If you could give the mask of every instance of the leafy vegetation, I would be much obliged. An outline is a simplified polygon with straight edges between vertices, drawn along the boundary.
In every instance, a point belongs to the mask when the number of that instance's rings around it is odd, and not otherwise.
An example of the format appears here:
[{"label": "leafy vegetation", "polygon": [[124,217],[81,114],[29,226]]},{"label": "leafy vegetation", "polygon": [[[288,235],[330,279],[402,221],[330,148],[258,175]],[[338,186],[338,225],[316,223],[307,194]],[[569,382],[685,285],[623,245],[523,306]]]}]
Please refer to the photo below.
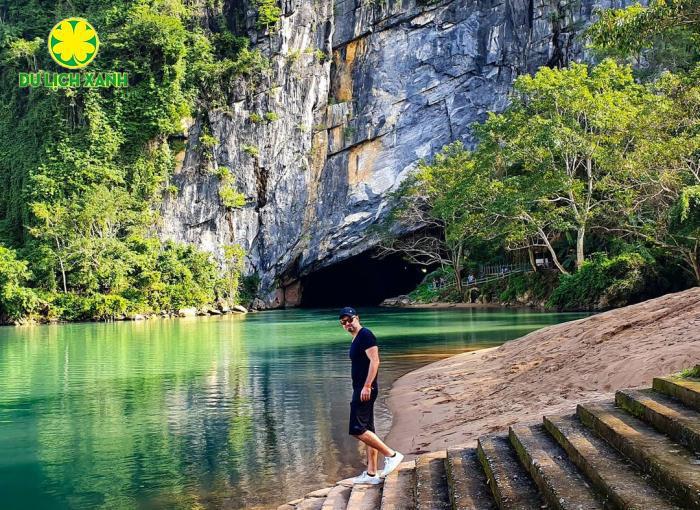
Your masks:
[{"label": "leafy vegetation", "polygon": [[[27,317],[74,319],[108,319],[131,313],[141,313],[203,305],[221,296],[236,297],[230,288],[231,274],[223,275],[209,255],[177,243],[160,241],[153,235],[162,196],[178,191],[170,181],[176,153],[182,150],[182,119],[198,116],[206,108],[219,106],[238,79],[254,83],[269,65],[257,50],[250,50],[248,40],[233,34],[223,13],[213,14],[211,23],[203,23],[200,9],[183,0],[77,0],[59,5],[45,0],[20,0],[4,6],[0,34],[0,196],[0,250],[2,278],[0,312],[5,320],[15,321]],[[96,27],[102,43],[90,70],[117,70],[129,73],[129,88],[17,88],[18,71],[58,70],[45,49],[45,38],[55,22],[78,12]],[[222,202],[228,207],[239,207],[244,203],[229,174],[221,188]],[[205,128],[198,141],[208,151],[219,142]],[[272,2],[260,3],[260,15],[271,23]]]},{"label": "leafy vegetation", "polygon": [[[448,145],[431,161],[422,163],[395,196],[394,215],[412,225],[415,233],[401,240],[388,235],[384,244],[414,260],[417,246],[434,262],[460,276],[480,252],[500,259],[523,260],[525,252],[535,273],[514,275],[480,286],[481,298],[504,301],[536,300],[556,309],[601,309],[620,306],[700,282],[700,113],[699,57],[693,50],[667,68],[658,68],[671,47],[679,47],[700,35],[700,19],[695,4],[652,2],[648,8],[637,6],[615,11],[604,11],[590,32],[595,48],[616,58],[606,58],[596,65],[573,64],[563,69],[541,68],[535,75],[516,78],[510,106],[474,128],[477,144],[471,152],[456,144]],[[644,58],[631,59],[631,53],[647,48],[645,73],[636,72],[628,63],[641,63]],[[555,270],[553,279],[535,265],[535,257],[549,259]]]},{"label": "leafy vegetation", "polygon": [[678,377],[686,379],[700,379],[700,365],[695,365],[694,367],[682,370],[678,375]]},{"label": "leafy vegetation", "polygon": [[230,170],[226,167],[218,167],[218,176],[220,180],[219,187],[219,195],[222,205],[229,209],[240,208],[245,205],[245,197],[242,193],[238,192],[235,186],[235,179]]},{"label": "leafy vegetation", "polygon": [[623,254],[610,258],[599,252],[585,262],[575,274],[562,276],[560,284],[551,295],[548,302],[549,306],[561,310],[596,310],[623,306],[655,295],[664,289],[657,286],[658,279],[653,262],[636,253]]},{"label": "leafy vegetation", "polygon": [[282,12],[281,8],[277,4],[277,0],[254,0],[257,7],[257,29],[269,29],[274,27],[278,22],[281,16]]}]

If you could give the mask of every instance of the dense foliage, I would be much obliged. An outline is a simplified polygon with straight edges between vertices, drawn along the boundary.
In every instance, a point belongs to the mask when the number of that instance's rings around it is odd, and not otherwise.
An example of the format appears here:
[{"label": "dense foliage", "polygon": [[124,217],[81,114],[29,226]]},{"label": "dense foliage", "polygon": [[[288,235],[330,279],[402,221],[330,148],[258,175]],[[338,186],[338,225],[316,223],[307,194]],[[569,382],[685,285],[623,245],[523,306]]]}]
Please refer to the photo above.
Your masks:
[{"label": "dense foliage", "polygon": [[[652,44],[679,47],[689,40],[696,40],[700,24],[695,3],[652,2],[648,8],[633,6],[624,10],[604,11],[590,33],[597,49],[619,59],[607,58],[596,65],[573,64],[563,69],[542,68],[533,76],[520,76],[515,82],[510,107],[475,127],[477,146],[470,152],[457,143],[448,146],[431,162],[423,162],[397,196],[395,211],[418,210],[410,215],[419,224],[431,225],[430,238],[445,240],[430,245],[437,254],[432,258],[447,267],[442,258],[453,250],[446,240],[461,239],[459,257],[447,256],[452,273],[459,276],[479,251],[522,261],[526,252],[533,271],[541,272],[534,259],[548,259],[561,277],[556,279],[519,275],[481,286],[482,296],[509,302],[528,295],[557,309],[602,309],[626,304],[700,282],[700,66],[694,52],[685,52],[685,64],[659,68],[661,51]],[[632,51],[639,51],[648,45],[645,73],[627,64]],[[444,175],[447,163],[450,179],[436,181],[435,174]],[[411,246],[427,236],[418,229]],[[442,202],[461,214],[446,215]],[[463,215],[477,219],[477,225],[464,221]],[[402,248],[401,244],[389,237],[388,245]],[[650,62],[658,66],[649,73]],[[468,298],[461,291],[457,299]]]},{"label": "dense foliage", "polygon": [[[104,319],[128,313],[168,310],[208,303],[219,297],[235,299],[239,289],[231,287],[241,269],[239,252],[234,263],[224,267],[224,274],[210,256],[183,245],[157,240],[158,205],[165,193],[178,192],[170,180],[177,152],[183,150],[183,119],[198,116],[204,108],[218,105],[241,76],[254,80],[267,69],[267,60],[248,47],[248,40],[232,33],[217,1],[205,5],[184,0],[76,0],[67,3],[44,0],[19,0],[0,4],[0,211],[0,265],[3,269],[0,318],[14,320],[33,315],[71,319]],[[101,40],[99,51],[88,70],[129,72],[128,88],[18,88],[18,72],[61,71],[46,52],[46,36],[56,21],[72,16],[85,17],[96,29]],[[228,208],[242,205],[229,173],[222,180],[222,200]],[[275,22],[273,4],[261,1],[263,22],[267,27]]]},{"label": "dense foliage", "polygon": [[628,253],[609,258],[604,253],[596,254],[584,263],[575,274],[562,276],[560,283],[549,298],[549,306],[559,309],[597,310],[622,306],[654,296],[661,290],[656,285],[658,281],[653,262],[636,253]]}]

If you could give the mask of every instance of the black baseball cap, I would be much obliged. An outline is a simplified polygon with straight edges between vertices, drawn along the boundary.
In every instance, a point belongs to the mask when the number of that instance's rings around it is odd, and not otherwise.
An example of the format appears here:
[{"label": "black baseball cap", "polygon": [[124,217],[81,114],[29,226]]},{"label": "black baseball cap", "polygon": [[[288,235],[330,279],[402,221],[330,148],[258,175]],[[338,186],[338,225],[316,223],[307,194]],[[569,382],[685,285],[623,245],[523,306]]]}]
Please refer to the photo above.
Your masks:
[{"label": "black baseball cap", "polygon": [[343,318],[341,317],[348,316],[353,317],[357,315],[357,313],[355,309],[351,307],[345,307],[340,310],[339,314],[339,318]]}]

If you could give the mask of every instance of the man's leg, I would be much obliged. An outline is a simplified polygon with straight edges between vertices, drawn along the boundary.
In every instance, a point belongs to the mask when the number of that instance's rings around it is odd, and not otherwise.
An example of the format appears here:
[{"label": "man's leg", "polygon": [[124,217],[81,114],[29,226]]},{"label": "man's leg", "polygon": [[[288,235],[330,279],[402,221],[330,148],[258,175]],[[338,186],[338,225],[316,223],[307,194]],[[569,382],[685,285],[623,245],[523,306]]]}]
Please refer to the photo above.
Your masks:
[{"label": "man's leg", "polygon": [[359,435],[355,435],[356,438],[366,444],[367,446],[379,451],[383,455],[386,457],[390,457],[394,455],[395,451],[391,449],[374,433],[368,430]]},{"label": "man's leg", "polygon": [[378,451],[374,448],[373,448],[366,444],[367,464],[367,473],[376,475],[378,472]]}]

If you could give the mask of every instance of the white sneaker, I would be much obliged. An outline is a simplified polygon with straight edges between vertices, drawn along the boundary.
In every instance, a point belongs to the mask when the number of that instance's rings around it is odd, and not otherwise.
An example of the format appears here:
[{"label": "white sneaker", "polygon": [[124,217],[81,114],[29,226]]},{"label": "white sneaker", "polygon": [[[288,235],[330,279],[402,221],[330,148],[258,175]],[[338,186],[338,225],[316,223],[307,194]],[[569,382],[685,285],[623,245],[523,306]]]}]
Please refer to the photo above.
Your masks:
[{"label": "white sneaker", "polygon": [[358,477],[353,478],[353,484],[378,484],[383,483],[381,479],[378,475],[372,476],[368,475],[367,471],[363,471]]},{"label": "white sneaker", "polygon": [[396,451],[395,456],[391,457],[385,457],[384,468],[382,472],[379,476],[382,478],[384,478],[390,473],[397,468],[404,458],[404,455]]}]

